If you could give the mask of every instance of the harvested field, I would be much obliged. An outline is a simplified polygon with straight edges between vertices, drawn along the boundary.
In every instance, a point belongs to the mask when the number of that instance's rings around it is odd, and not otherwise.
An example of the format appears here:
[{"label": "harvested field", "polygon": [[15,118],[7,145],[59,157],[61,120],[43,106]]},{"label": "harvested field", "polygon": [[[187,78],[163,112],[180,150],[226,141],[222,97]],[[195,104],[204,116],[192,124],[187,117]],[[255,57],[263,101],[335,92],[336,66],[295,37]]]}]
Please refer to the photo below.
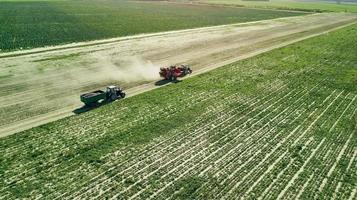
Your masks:
[{"label": "harvested field", "polygon": [[0,104],[0,135],[4,136],[51,121],[71,115],[73,110],[80,107],[79,94],[101,88],[109,84],[118,84],[124,87],[129,95],[135,94],[155,88],[155,83],[159,78],[157,73],[159,68],[164,65],[179,63],[186,63],[192,65],[195,74],[244,58],[335,29],[355,21],[357,15],[329,13],[262,21],[258,22],[212,27],[145,35],[84,43],[0,54]]},{"label": "harvested field", "polygon": [[0,183],[0,199],[29,198],[70,199],[233,199],[241,198],[264,199],[327,199],[333,197],[337,199],[355,199],[357,187],[357,150],[356,123],[357,97],[356,78],[357,24],[222,67],[201,75],[120,101],[84,114],[70,117],[0,139],[1,174],[4,181]]}]

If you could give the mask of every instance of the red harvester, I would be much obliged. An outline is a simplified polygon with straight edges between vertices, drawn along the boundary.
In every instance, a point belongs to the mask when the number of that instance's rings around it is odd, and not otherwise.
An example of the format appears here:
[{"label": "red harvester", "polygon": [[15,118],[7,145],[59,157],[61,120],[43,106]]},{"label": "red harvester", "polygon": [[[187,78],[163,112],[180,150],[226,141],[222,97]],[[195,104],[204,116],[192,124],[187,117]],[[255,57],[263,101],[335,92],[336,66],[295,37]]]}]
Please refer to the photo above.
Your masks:
[{"label": "red harvester", "polygon": [[160,68],[160,73],[159,71],[160,76],[166,79],[167,80],[175,81],[178,77],[183,77],[187,75],[187,74],[191,74],[192,72],[191,68],[187,65],[181,65],[179,66],[173,66]]}]

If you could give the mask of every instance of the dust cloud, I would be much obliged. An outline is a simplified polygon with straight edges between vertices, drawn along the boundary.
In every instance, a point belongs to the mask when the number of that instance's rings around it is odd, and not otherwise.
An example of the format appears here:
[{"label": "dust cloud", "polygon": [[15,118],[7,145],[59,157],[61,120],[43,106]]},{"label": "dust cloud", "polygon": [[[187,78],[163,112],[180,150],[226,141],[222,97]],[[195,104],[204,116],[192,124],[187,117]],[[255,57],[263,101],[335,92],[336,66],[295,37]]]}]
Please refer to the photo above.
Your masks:
[{"label": "dust cloud", "polygon": [[92,80],[102,81],[117,81],[125,83],[129,83],[145,81],[151,81],[155,80],[159,78],[159,73],[160,66],[156,66],[152,63],[150,61],[146,61],[136,56],[131,56],[116,58],[112,55],[92,54],[91,57],[95,60],[93,64],[90,64],[88,68],[84,73],[84,75]]},{"label": "dust cloud", "polygon": [[66,90],[70,93],[77,95],[80,93],[87,92],[98,89],[102,89],[108,85],[117,85],[125,88],[126,86],[133,85],[136,83],[142,83],[154,81],[159,79],[159,74],[160,66],[156,65],[137,56],[118,57],[108,54],[93,53],[86,55],[85,62],[71,63],[76,67],[72,70],[67,70],[61,75],[57,73],[56,77],[48,80],[47,84],[51,85],[52,88]]}]

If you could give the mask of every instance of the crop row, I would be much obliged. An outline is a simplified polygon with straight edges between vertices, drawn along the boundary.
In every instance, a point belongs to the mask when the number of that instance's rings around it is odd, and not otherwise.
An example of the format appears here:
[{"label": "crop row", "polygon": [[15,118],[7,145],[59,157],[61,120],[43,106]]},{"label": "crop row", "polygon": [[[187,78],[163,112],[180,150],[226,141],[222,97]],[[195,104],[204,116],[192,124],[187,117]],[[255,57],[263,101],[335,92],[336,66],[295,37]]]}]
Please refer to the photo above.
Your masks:
[{"label": "crop row", "polygon": [[[4,174],[9,176],[6,181],[10,184],[8,187],[3,187],[3,191],[4,190],[8,189],[12,182],[20,183],[23,181],[29,181],[33,180],[40,166],[44,165],[41,172],[49,175],[47,176],[56,176],[52,170],[56,169],[61,166],[62,162],[55,162],[59,159],[54,156],[53,155],[54,159],[50,159],[47,157],[44,158],[49,160],[47,161],[49,162],[40,164],[36,162],[29,162],[27,163],[23,162],[20,166],[12,168],[12,172],[16,176],[12,176],[9,174]],[[85,169],[77,165],[81,162],[75,162],[76,156],[71,158],[67,161],[70,161],[72,165],[66,166],[55,173],[61,174],[61,170],[64,173],[71,170],[75,168],[76,170],[67,175],[69,176],[74,175],[79,171],[80,172]],[[26,147],[30,148],[31,144],[24,143],[24,146],[17,146],[17,149],[11,149],[6,152],[11,152],[7,156],[11,157],[15,153],[25,149]],[[191,103],[188,98],[185,102],[187,106],[187,109],[190,109],[190,106],[194,106],[195,104],[202,103],[200,99],[194,98]],[[52,144],[51,148],[55,148],[51,151],[68,151],[70,148],[65,148],[61,149],[61,145],[57,147]],[[202,94],[194,94],[199,96],[203,100],[209,100],[210,94],[200,93]],[[231,95],[232,101],[236,103],[242,97],[235,95]],[[44,143],[43,147],[38,145],[37,150],[41,150],[41,148],[46,150],[49,146]],[[34,140],[27,141],[32,143],[42,139],[43,135]],[[211,118],[216,119],[216,113],[210,111]],[[211,97],[222,98],[215,93],[211,93]],[[225,101],[221,103],[229,102],[229,98],[225,97],[220,100]],[[62,130],[65,132],[67,127],[63,126]],[[208,118],[202,118],[201,123],[205,120]],[[197,124],[191,124],[196,128]],[[106,165],[103,165],[104,170]],[[126,110],[124,107],[122,111]],[[155,116],[156,112],[152,114]],[[138,121],[143,120],[139,118]],[[145,116],[151,116],[149,115],[142,115]],[[245,104],[242,104],[242,108]],[[185,133],[181,133],[182,136]],[[106,159],[104,157],[100,159]],[[225,112],[221,115],[226,114]],[[78,132],[77,134],[82,133]],[[158,108],[152,108],[157,109]]]},{"label": "crop row", "polygon": [[[147,194],[140,195],[146,190],[151,189],[150,195],[149,197],[154,198],[179,179],[185,174],[190,172],[193,168],[201,165],[196,163],[200,163],[210,158],[210,153],[211,151],[207,149],[213,144],[208,142],[209,138],[204,138],[204,140],[199,140],[192,144],[186,146],[190,147],[185,149],[185,153],[181,152],[182,155],[177,155],[175,154],[172,156],[167,155],[168,159],[165,161],[159,162],[158,166],[151,168],[147,171],[141,170],[135,171],[143,175],[138,175],[134,170],[135,176],[129,175],[128,173],[125,177],[142,177],[137,181],[128,186],[124,186],[121,192],[119,188],[121,188],[120,182],[110,182],[115,186],[115,190],[106,184],[107,189],[103,191],[99,191],[99,194],[104,195],[98,197],[110,197],[110,194],[116,194],[111,198],[116,198],[122,195],[130,198],[141,197],[148,197]],[[294,175],[289,181],[288,187],[298,178],[301,172],[303,172],[305,167],[314,156],[324,143],[326,139],[323,139],[319,142],[311,142],[309,137],[305,137],[305,134],[309,134],[309,132],[314,125],[319,121],[321,117],[326,116],[325,113],[329,110],[331,106],[335,105],[336,99],[337,101],[343,92],[336,94],[333,92],[320,103],[328,103],[324,110],[317,115],[317,112],[322,110],[317,109],[313,110],[303,122],[308,121],[309,117],[315,117],[315,120],[310,120],[312,123],[305,125],[304,130],[300,130],[301,125],[297,126],[290,134],[289,136],[295,136],[295,138],[292,138],[285,149],[286,150],[288,147],[296,145],[300,139],[310,141],[303,144],[313,143],[315,147],[312,152],[302,166]],[[220,184],[229,185],[233,185],[233,188],[224,195],[230,195],[232,190],[241,185],[244,180],[244,178],[239,181],[234,181],[236,177],[242,178],[242,176],[237,176],[236,173],[244,167],[248,163],[259,154],[264,152],[264,145],[262,149],[256,142],[258,141],[254,141],[254,148],[258,149],[255,151],[251,150],[247,152],[254,153],[253,155],[248,154],[244,157],[249,160],[244,162],[243,158],[239,157],[241,162],[245,163],[238,168],[233,167],[234,171],[226,174],[229,174],[228,179],[223,179]],[[166,185],[162,185],[168,177],[172,176],[174,174],[180,175],[172,181],[167,183]],[[252,163],[253,166],[247,166],[248,169],[250,169],[254,166],[259,166],[262,164],[267,164],[263,161],[271,159],[268,153],[267,156],[258,165]],[[155,183],[157,183],[159,187],[157,191],[153,190],[151,187],[155,186]],[[286,187],[279,193],[283,195],[285,194],[285,188],[288,189],[290,188]],[[230,184],[226,183],[226,180],[232,181],[237,184]],[[194,166],[190,168],[188,163],[194,163]],[[141,189],[135,188],[141,182]],[[233,140],[222,141],[223,144],[228,145],[226,142]],[[297,131],[302,131],[301,135],[296,134]],[[125,185],[126,181],[122,179],[121,183]],[[195,150],[201,152],[202,154],[198,153],[194,154]],[[235,146],[235,148],[240,147],[239,143],[237,146],[233,145],[229,147]],[[220,178],[224,177],[221,173],[218,177]],[[257,133],[261,132],[261,129],[257,129]],[[266,148],[272,147],[269,145],[265,146]],[[250,173],[243,177],[249,177]],[[154,179],[152,180],[148,179],[152,176]],[[250,143],[246,143],[247,146],[250,146]],[[225,133],[224,136],[227,137],[227,133]],[[206,148],[205,144],[210,146]],[[221,167],[217,167],[217,169],[222,169]],[[202,169],[196,171],[202,172]],[[175,171],[181,169],[179,170],[183,170],[178,172]],[[161,178],[157,179],[161,174]],[[109,191],[109,195],[105,194]],[[270,111],[270,114],[275,113]],[[223,127],[229,127],[230,123],[229,125]],[[151,165],[147,163],[148,167]],[[256,122],[257,124],[261,119]],[[287,154],[281,154],[285,156]],[[158,162],[156,160],[152,162]],[[278,157],[281,159],[283,157]],[[99,184],[99,189],[101,187]],[[183,145],[184,147],[187,145]],[[284,149],[280,149],[283,151]],[[245,154],[241,154],[242,156]],[[181,159],[177,161],[177,159]],[[233,163],[233,165],[237,163]],[[224,190],[220,190],[224,192]],[[98,193],[98,191],[94,193]],[[94,194],[90,194],[90,196]],[[246,140],[243,141],[247,142]]]},{"label": "crop row", "polygon": [[[129,163],[126,164],[128,165],[120,166],[123,168],[121,169],[118,167],[123,164],[121,162],[120,165],[117,158],[110,160],[115,160],[118,162],[110,164],[115,166],[115,168],[111,168],[105,172],[112,174],[112,171],[117,170],[121,171],[121,173],[133,168],[140,169],[144,168],[145,169],[146,169],[145,165],[141,166],[140,165],[140,164],[144,164],[143,160],[152,160],[150,159],[156,160],[156,158],[160,158],[164,157],[165,154],[173,150],[173,147],[177,146],[181,146],[182,148],[182,141],[191,141],[193,136],[200,131],[206,129],[204,128],[209,128],[213,126],[207,121],[207,115],[206,118],[202,118],[201,123],[206,123],[206,126],[200,127],[197,131],[197,129],[192,132],[192,134],[187,135],[187,133],[181,132],[179,136],[173,138],[169,140],[171,141],[167,141],[167,147],[165,144],[161,144],[160,150],[155,150],[155,152],[148,152],[149,157],[143,156],[143,157],[139,155],[133,160]],[[217,112],[214,112],[213,120],[218,121],[224,120],[225,118],[230,117],[231,117],[231,113],[222,113],[218,119],[217,118]],[[91,185],[93,185],[97,187],[99,184],[99,186],[109,181],[105,179],[99,182],[99,183],[93,180],[91,180]],[[223,99],[225,100],[225,104],[230,101],[227,99]],[[85,194],[82,190],[81,195]],[[245,104],[239,107],[244,107]],[[210,111],[211,116],[213,112]],[[185,136],[182,138],[181,134]],[[93,190],[89,190],[90,193]],[[248,106],[251,107],[251,105]],[[128,179],[130,178],[125,178]]]},{"label": "crop row", "polygon": [[[16,149],[10,147],[6,151],[10,153],[4,156],[10,157],[26,149],[31,149],[33,143],[38,141],[36,140],[44,140],[42,146],[37,146],[35,150],[40,151],[47,151],[49,155],[45,156],[52,156],[44,158],[47,159],[47,163],[42,163],[47,166],[53,163],[55,168],[57,165],[55,164],[61,164],[56,162],[58,159],[58,155],[65,154],[73,148],[76,148],[77,146],[81,147],[81,143],[89,142],[92,140],[98,140],[102,135],[91,135],[84,126],[82,131],[77,131],[77,133],[71,135],[71,139],[76,140],[76,137],[84,137],[81,133],[85,133],[87,137],[83,140],[76,142],[76,145],[70,148],[65,146],[64,144],[58,143],[58,141],[54,144],[45,144],[49,136],[41,135],[35,140],[29,140],[27,144],[26,142],[21,146],[16,146]],[[150,119],[159,115],[163,117],[171,115],[175,112],[174,109],[170,109],[170,107],[164,108],[159,109],[158,107],[154,108],[147,108],[142,112],[149,112],[150,114],[145,115],[143,114],[134,121],[131,122],[118,127],[118,129],[124,130],[129,129],[133,126],[138,126],[137,122],[138,123],[142,123]],[[29,162],[22,162],[20,166],[12,168],[12,171],[17,175],[13,176],[9,176],[9,182],[14,181],[21,180],[24,175],[30,174],[37,170],[39,166],[38,163],[34,163],[29,160]],[[215,93],[207,94],[202,93],[200,94],[195,94],[196,98],[192,97],[192,102],[188,97],[186,103],[185,101],[188,110],[191,105],[192,106],[203,101],[209,100],[210,98],[215,97]],[[70,133],[70,130],[66,130],[65,126],[60,130],[65,133],[67,132]],[[29,166],[33,165],[33,167],[28,170]],[[154,112],[149,109],[156,109]],[[46,150],[51,147],[51,151]],[[95,122],[92,122],[91,125],[95,124]],[[46,136],[46,140],[42,139]],[[23,170],[26,166],[27,170]],[[57,133],[53,133],[54,135],[59,134]],[[122,110],[126,110],[124,107]],[[79,121],[80,124],[83,121]],[[67,141],[70,138],[66,138]],[[102,133],[104,136],[105,132]],[[55,157],[53,159],[51,157]]]},{"label": "crop row", "polygon": [[[172,157],[176,159],[184,156],[185,155],[191,155],[188,153],[183,153],[179,152],[182,153],[178,155],[174,154]],[[148,177],[148,172],[150,175],[150,171],[138,170],[143,172],[141,172],[144,176],[145,174],[144,179],[147,179]],[[159,171],[158,169],[165,167],[165,166],[164,162],[159,162],[160,166],[159,168],[154,167],[155,170],[158,171]],[[202,142],[201,140],[201,143],[199,143],[195,146],[199,147]],[[126,187],[128,188],[132,188],[135,183],[133,185]],[[178,166],[184,166],[184,163],[182,163]],[[255,123],[259,123],[261,121],[259,120]],[[185,151],[192,151],[192,147],[191,149]],[[172,161],[168,159],[167,162],[171,162]],[[129,175],[128,175],[125,177],[133,177]],[[98,187],[98,184],[94,184],[94,185]],[[184,147],[187,146],[185,145],[180,145]],[[136,173],[135,177],[139,176]],[[122,183],[125,183],[125,180],[123,180]],[[260,113],[261,115],[261,112],[257,114],[259,116]],[[278,106],[276,109],[280,107],[282,106]],[[147,166],[150,166],[150,164],[147,164]],[[176,169],[176,167],[172,169],[172,170]],[[230,126],[225,126],[225,128],[228,127]],[[188,146],[192,146],[193,145],[186,145]],[[106,189],[109,191],[110,191],[110,189]],[[185,160],[188,161],[187,159],[183,159]],[[157,160],[153,161],[156,162],[157,162]],[[196,142],[194,141],[190,140],[193,142]],[[175,164],[172,166],[176,166]],[[153,173],[151,172],[151,174],[155,174]],[[93,193],[97,193],[99,192],[95,192]],[[290,94],[291,92],[287,93]],[[272,113],[271,111],[270,115]],[[206,141],[202,141],[204,142],[206,142]],[[179,156],[182,155],[184,155],[183,156]],[[104,193],[105,195],[105,190]],[[298,92],[297,94],[299,94]],[[285,108],[284,110],[286,110]],[[200,141],[199,139],[198,141]],[[169,153],[168,151],[167,153]],[[169,166],[168,168],[170,168]],[[89,196],[91,196],[90,194]],[[269,109],[269,106],[268,107]],[[165,176],[164,177],[165,179]],[[100,188],[100,185],[99,186]],[[103,192],[102,193],[103,195]]]}]

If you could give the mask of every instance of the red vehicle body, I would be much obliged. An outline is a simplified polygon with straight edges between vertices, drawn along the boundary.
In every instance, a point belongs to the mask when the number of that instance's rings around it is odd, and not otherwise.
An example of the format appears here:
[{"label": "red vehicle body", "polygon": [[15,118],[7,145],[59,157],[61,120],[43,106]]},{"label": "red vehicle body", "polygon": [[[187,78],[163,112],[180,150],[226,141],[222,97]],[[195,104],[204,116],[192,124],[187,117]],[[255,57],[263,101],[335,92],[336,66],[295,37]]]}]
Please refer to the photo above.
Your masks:
[{"label": "red vehicle body", "polygon": [[192,72],[191,68],[187,65],[182,65],[178,66],[173,66],[160,68],[160,73],[159,71],[160,76],[167,80],[175,81],[178,77],[183,77],[187,75],[187,74],[191,74]]}]

